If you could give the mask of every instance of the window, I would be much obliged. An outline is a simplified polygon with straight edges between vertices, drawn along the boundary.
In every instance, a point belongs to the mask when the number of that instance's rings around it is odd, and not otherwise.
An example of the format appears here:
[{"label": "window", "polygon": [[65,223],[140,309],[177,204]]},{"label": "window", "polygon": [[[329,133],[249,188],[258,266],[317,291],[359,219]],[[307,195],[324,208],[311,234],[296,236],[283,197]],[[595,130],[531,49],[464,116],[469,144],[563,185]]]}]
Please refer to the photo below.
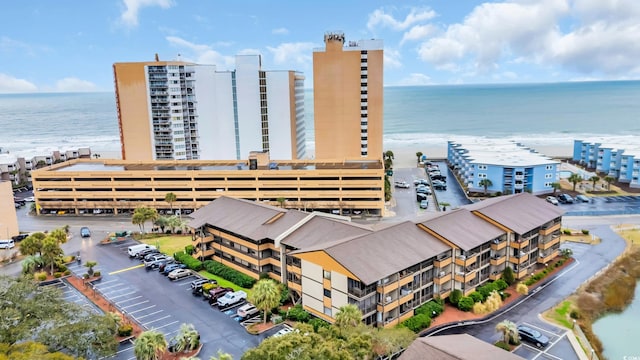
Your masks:
[{"label": "window", "polygon": [[323,289],[324,295],[325,297],[330,298],[331,298],[331,291],[327,289]]},{"label": "window", "polygon": [[545,170],[553,170],[554,166],[555,165],[546,165]]},{"label": "window", "polygon": [[324,272],[323,270],[323,277],[326,279],[330,280],[331,278],[331,272],[325,270]]},{"label": "window", "polygon": [[550,174],[545,174],[545,179],[551,179],[553,176],[553,174],[548,173]]},{"label": "window", "polygon": [[332,313],[331,308],[327,307],[324,307],[324,314],[330,316],[332,316]]},{"label": "window", "polygon": [[478,165],[478,170],[487,170],[488,166],[487,168],[487,165]]},{"label": "window", "polygon": [[478,173],[477,177],[481,179],[485,179],[487,178],[487,174],[485,173]]}]

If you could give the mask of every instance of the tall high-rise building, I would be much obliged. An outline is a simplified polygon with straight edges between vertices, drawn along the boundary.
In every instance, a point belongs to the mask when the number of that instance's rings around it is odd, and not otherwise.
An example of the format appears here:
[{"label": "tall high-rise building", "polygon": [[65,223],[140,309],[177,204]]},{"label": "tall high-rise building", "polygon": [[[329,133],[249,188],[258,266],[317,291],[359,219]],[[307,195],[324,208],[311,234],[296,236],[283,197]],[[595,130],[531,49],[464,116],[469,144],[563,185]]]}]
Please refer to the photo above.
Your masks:
[{"label": "tall high-rise building", "polygon": [[159,61],[147,62],[117,63],[113,65],[122,154],[123,159],[140,161],[175,159],[229,160],[246,158],[251,151],[268,151],[271,158],[284,160],[305,158],[304,89],[304,75],[294,71],[265,71],[261,69],[261,55],[236,55],[236,69],[232,71],[216,71],[216,65],[202,65],[178,61]]},{"label": "tall high-rise building", "polygon": [[324,35],[325,49],[315,50],[313,54],[315,159],[381,159],[383,151],[383,40],[362,40],[355,42],[349,41],[346,45],[344,33],[332,32]]}]

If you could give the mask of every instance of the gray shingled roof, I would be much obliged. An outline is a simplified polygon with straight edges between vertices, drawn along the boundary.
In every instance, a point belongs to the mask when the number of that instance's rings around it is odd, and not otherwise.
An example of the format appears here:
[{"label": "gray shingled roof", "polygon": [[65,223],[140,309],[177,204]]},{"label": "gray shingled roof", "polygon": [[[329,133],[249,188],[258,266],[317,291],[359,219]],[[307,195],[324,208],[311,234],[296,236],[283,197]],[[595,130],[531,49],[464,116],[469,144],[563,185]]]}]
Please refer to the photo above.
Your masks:
[{"label": "gray shingled roof", "polygon": [[375,232],[338,241],[328,244],[319,244],[315,247],[305,248],[297,253],[323,250],[330,256],[356,276],[365,284],[370,284],[437,255],[449,249],[447,245],[417,227],[413,222],[405,221]]},{"label": "gray shingled roof", "polygon": [[[191,219],[188,224],[190,227],[197,228],[203,225],[207,224],[215,226],[245,237],[257,240],[267,238],[274,239],[289,228],[309,214],[295,210],[288,210],[267,205],[256,202],[241,199],[237,199],[223,196],[213,201],[191,214]],[[281,213],[282,217],[270,224],[266,223]]]},{"label": "gray shingled roof", "polygon": [[316,216],[284,238],[280,243],[299,249],[303,249],[312,248],[318,246],[323,246],[331,242],[369,233],[373,231],[369,226],[361,225],[356,223],[327,218],[320,216]]},{"label": "gray shingled roof", "polygon": [[504,231],[475,215],[465,208],[455,209],[444,213],[440,216],[432,218],[420,223],[421,224],[453,243],[460,248],[467,251],[496,238],[504,234]]},{"label": "gray shingled roof", "polygon": [[559,207],[551,204],[535,196],[525,192],[517,194],[497,197],[488,199],[474,204],[463,206],[470,211],[476,211],[492,219],[519,234],[525,233],[539,226],[563,215],[564,211]]},{"label": "gray shingled roof", "polygon": [[523,358],[517,355],[499,348],[467,334],[457,334],[453,335],[445,335],[424,337],[420,337],[413,341],[410,345],[399,358],[399,360],[420,360],[427,359],[450,360],[523,360]]}]

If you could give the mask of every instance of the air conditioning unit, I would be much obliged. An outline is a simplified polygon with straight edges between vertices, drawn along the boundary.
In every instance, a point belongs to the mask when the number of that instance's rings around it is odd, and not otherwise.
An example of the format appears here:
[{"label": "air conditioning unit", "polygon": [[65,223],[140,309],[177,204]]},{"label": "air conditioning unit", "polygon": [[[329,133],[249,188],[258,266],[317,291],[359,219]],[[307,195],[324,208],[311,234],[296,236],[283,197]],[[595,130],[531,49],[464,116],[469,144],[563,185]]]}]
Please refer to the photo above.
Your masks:
[{"label": "air conditioning unit", "polygon": [[389,302],[391,302],[392,298],[391,296],[387,296],[386,299],[387,304]]},{"label": "air conditioning unit", "polygon": [[446,276],[445,275],[445,272],[443,271],[441,272],[440,272],[439,276],[442,277]]}]

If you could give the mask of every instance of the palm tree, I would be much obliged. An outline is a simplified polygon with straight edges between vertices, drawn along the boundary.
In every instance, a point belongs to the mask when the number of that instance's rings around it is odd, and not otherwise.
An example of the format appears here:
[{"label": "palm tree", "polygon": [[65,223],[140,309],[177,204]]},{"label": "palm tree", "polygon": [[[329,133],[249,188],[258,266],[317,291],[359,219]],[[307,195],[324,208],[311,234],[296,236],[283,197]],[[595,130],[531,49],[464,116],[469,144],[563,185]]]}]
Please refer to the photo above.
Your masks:
[{"label": "palm tree", "polygon": [[54,272],[55,261],[65,253],[63,251],[57,242],[56,239],[50,236],[48,236],[43,240],[42,245],[41,256],[44,263],[51,265],[51,276]]},{"label": "palm tree", "polygon": [[282,197],[278,197],[276,200],[278,203],[280,207],[284,208],[284,203],[286,202],[286,198]]},{"label": "palm tree", "polygon": [[389,150],[384,153],[384,157],[391,160],[394,160],[394,153],[391,151]]},{"label": "palm tree", "polygon": [[181,352],[193,350],[197,348],[199,344],[199,333],[192,324],[182,324],[180,328],[179,333],[175,336],[176,344],[174,350],[176,352]]},{"label": "palm tree", "polygon": [[276,282],[271,279],[261,279],[253,286],[251,295],[249,297],[249,301],[256,306],[256,307],[264,312],[264,323],[267,323],[267,312],[280,304],[281,294],[280,288]]},{"label": "palm tree", "polygon": [[609,192],[611,183],[612,183],[616,180],[615,178],[610,176],[606,176],[605,178],[604,176],[604,181],[607,182],[607,189]]},{"label": "palm tree", "polygon": [[486,196],[488,188],[492,186],[492,181],[489,179],[486,178],[479,181],[481,182],[477,183],[484,188],[484,193]]},{"label": "palm tree", "polygon": [[583,179],[580,175],[576,173],[572,173],[568,178],[567,180],[573,184],[573,191],[575,191],[576,185],[582,181],[583,181]]},{"label": "palm tree", "polygon": [[172,216],[168,218],[167,219],[167,226],[171,228],[171,233],[175,232],[175,229],[178,228],[179,230],[183,230],[185,228],[186,224],[184,221],[177,216]]},{"label": "palm tree", "polygon": [[156,360],[160,358],[160,354],[166,350],[167,344],[163,334],[155,330],[149,330],[140,334],[140,336],[134,341],[134,354],[137,360]]},{"label": "palm tree", "polygon": [[358,307],[354,304],[348,304],[340,307],[335,317],[335,325],[342,328],[347,327],[354,327],[362,323],[362,313]]},{"label": "palm tree", "polygon": [[512,340],[517,343],[519,342],[519,337],[517,328],[516,324],[508,320],[504,320],[496,325],[496,331],[503,333],[503,340],[506,344],[510,344]]},{"label": "palm tree", "polygon": [[172,214],[173,212],[172,204],[177,200],[177,195],[172,192],[170,192],[166,194],[164,200],[168,203],[169,203]]},{"label": "palm tree", "polygon": [[168,218],[163,216],[160,216],[152,223],[160,229],[163,234],[164,232],[166,227],[168,226],[169,220]]},{"label": "palm tree", "polygon": [[421,158],[423,154],[423,153],[419,151],[417,152],[416,153],[417,159],[417,163],[420,163]]},{"label": "palm tree", "polygon": [[144,232],[144,224],[145,220],[144,216],[145,215],[140,212],[136,213],[135,211],[134,214],[132,216],[132,224],[140,226],[139,227],[141,232]]},{"label": "palm tree", "polygon": [[28,274],[33,273],[36,269],[42,265],[42,260],[40,256],[32,255],[28,255],[23,259],[22,264],[22,273],[24,274]]},{"label": "palm tree", "polygon": [[24,255],[41,255],[43,241],[47,236],[41,232],[37,232],[30,235],[21,242],[20,243],[20,253]]},{"label": "palm tree", "polygon": [[555,196],[556,191],[561,189],[561,184],[559,182],[555,182],[551,184],[551,185],[553,189],[553,193]]},{"label": "palm tree", "polygon": [[[589,181],[593,182],[592,183],[592,191],[595,191],[596,183],[601,179],[597,176],[593,176],[589,178]],[[574,189],[575,191],[575,188]]]},{"label": "palm tree", "polygon": [[132,223],[138,225],[143,233],[145,232],[144,224],[148,221],[155,221],[158,217],[158,213],[155,208],[139,207],[134,210],[132,217]]}]

